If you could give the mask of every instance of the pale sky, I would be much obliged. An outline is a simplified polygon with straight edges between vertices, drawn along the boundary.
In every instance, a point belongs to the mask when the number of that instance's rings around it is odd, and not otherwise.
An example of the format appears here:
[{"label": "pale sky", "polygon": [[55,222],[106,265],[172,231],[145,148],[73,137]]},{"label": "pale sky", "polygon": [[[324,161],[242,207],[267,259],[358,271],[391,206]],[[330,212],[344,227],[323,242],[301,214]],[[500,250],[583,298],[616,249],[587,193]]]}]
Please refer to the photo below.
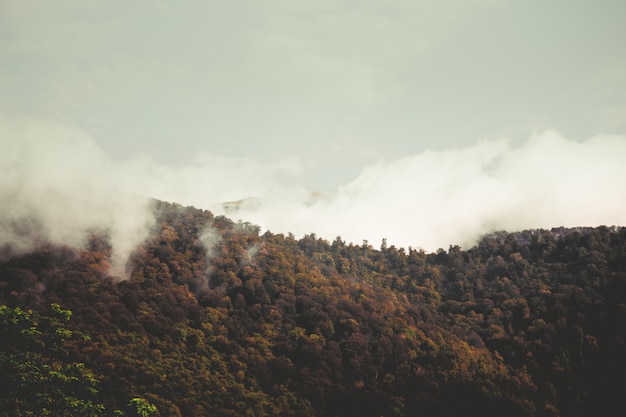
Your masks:
[{"label": "pale sky", "polygon": [[[5,123],[3,143],[48,140],[51,148],[66,149],[53,143],[67,132],[75,132],[106,164],[107,178],[126,173],[127,187],[118,179],[114,186],[206,208],[223,200],[291,194],[308,190],[342,194],[333,200],[334,207],[346,207],[346,189],[368,194],[360,185],[373,172],[390,173],[396,196],[408,190],[397,183],[429,180],[430,172],[442,176],[448,171],[398,168],[409,162],[427,166],[435,160],[455,160],[448,155],[486,155],[494,149],[506,160],[545,161],[543,157],[526,158],[528,149],[569,155],[573,146],[599,136],[612,139],[593,141],[598,159],[584,168],[594,177],[607,152],[617,166],[607,168],[608,186],[621,190],[624,181],[617,167],[626,157],[626,69],[626,0],[332,0],[134,1],[74,0],[36,1],[0,0],[0,122]],[[620,190],[610,216],[592,216],[587,223],[625,222]],[[545,226],[549,221],[500,222],[487,218],[485,225],[518,227]],[[340,226],[311,225],[310,230],[327,227],[329,239],[342,233]],[[418,210],[415,200],[403,201],[403,210]],[[68,148],[65,159],[85,156]],[[298,227],[296,215],[287,227]],[[552,215],[550,222],[569,217]]]},{"label": "pale sky", "polygon": [[597,134],[626,133],[626,1],[409,0],[363,0],[123,1],[71,0],[37,1],[0,0],[0,115],[49,119],[83,129],[116,159],[148,154],[165,164],[184,164],[200,154],[275,159],[293,158],[303,165],[297,179],[311,189],[329,190],[355,177],[363,166],[384,159],[392,159],[427,150],[471,145],[482,139],[526,140],[530,134],[550,127],[577,141]]}]

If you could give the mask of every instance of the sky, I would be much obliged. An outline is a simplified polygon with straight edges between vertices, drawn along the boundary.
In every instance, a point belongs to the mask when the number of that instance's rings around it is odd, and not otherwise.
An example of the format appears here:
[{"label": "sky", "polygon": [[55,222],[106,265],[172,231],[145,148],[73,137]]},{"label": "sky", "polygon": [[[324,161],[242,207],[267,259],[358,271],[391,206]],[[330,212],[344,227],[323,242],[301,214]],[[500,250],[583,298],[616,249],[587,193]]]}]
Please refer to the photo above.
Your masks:
[{"label": "sky", "polygon": [[[391,244],[435,249],[453,244],[472,244],[480,234],[499,229],[626,223],[623,161],[626,157],[626,2],[619,0],[576,1],[498,0],[347,0],[121,1],[82,0],[32,1],[0,0],[0,150],[4,167],[1,192],[24,203],[3,208],[5,220],[43,215],[51,225],[61,222],[31,200],[60,187],[63,203],[57,213],[102,205],[104,200],[85,201],[71,192],[90,183],[133,194],[193,205],[220,213],[223,202],[247,199],[231,216],[256,223],[274,232],[316,233],[332,241],[336,235],[352,241],[388,239]],[[138,214],[134,230],[143,230],[150,222]],[[112,207],[108,218],[123,219]]]}]

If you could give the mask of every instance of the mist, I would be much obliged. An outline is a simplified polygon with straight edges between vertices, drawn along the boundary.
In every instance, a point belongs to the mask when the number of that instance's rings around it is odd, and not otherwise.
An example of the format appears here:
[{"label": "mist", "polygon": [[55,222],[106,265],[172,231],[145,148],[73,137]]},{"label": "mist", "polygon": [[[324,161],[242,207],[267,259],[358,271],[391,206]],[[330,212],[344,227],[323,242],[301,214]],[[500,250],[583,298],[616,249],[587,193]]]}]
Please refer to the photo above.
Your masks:
[{"label": "mist", "polygon": [[471,246],[484,234],[499,230],[515,231],[523,229],[626,224],[626,189],[623,182],[626,177],[626,138],[617,136],[597,136],[584,141],[569,140],[553,130],[531,136],[523,145],[515,146],[505,140],[483,140],[469,147],[439,151],[429,151],[395,160],[381,162],[367,167],[353,180],[339,187],[333,194],[319,196],[312,203],[285,198],[269,199],[249,206],[243,205],[236,215],[276,232],[289,231],[299,236],[311,232],[330,240],[338,236],[348,241],[358,243],[365,239],[376,246],[385,237],[390,245],[419,247],[431,252],[450,245]]},{"label": "mist", "polygon": [[151,200],[141,195],[127,192],[110,182],[118,167],[97,145],[94,140],[78,130],[66,128],[56,124],[25,121],[0,123],[0,199],[2,206],[0,213],[0,248],[10,255],[17,255],[31,252],[46,244],[63,245],[76,249],[84,248],[90,233],[106,232],[111,244],[110,275],[122,280],[128,276],[126,265],[133,250],[147,238],[154,222]]},{"label": "mist", "polygon": [[[475,243],[483,234],[498,230],[516,231],[522,229],[626,224],[626,163],[626,138],[621,136],[597,136],[581,141],[571,140],[554,131],[539,132],[520,145],[504,139],[479,141],[468,147],[423,152],[397,159],[383,160],[366,167],[353,179],[328,192],[316,193],[298,182],[307,168],[307,162],[290,157],[276,160],[200,155],[185,165],[162,165],[148,154],[123,160],[114,160],[98,144],[96,140],[78,128],[49,121],[22,120],[0,123],[0,196],[3,202],[0,214],[0,248],[10,247],[13,254],[33,251],[44,242],[84,248],[87,232],[95,229],[108,231],[112,247],[112,273],[124,277],[126,263],[133,250],[147,238],[154,223],[150,197],[205,209],[253,224],[275,233],[292,233],[298,237],[311,233],[331,241],[338,236],[347,241],[360,244],[365,238],[376,247],[385,237],[389,245],[420,248],[431,252],[452,245],[467,247]],[[209,229],[202,237],[210,258],[216,239]]]}]

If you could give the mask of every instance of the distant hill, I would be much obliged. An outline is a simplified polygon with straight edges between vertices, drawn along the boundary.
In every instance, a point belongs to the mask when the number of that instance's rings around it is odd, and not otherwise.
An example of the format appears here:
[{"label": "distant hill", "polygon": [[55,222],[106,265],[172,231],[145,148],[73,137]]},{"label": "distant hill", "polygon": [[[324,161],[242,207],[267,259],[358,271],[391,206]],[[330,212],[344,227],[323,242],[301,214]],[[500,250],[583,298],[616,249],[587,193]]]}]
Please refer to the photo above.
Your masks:
[{"label": "distant hill", "polygon": [[[331,242],[309,235],[297,240],[291,235],[260,233],[260,227],[189,207],[160,202],[155,207],[157,219],[151,238],[130,257],[128,278],[109,275],[111,248],[105,233],[91,235],[84,250],[42,244],[36,252],[0,258],[0,304],[48,317],[53,303],[73,313],[67,329],[88,334],[90,338],[64,338],[62,361],[82,363],[97,381],[97,398],[104,406],[102,415],[131,404],[137,397],[157,407],[160,416],[468,416],[620,416],[626,388],[626,228],[608,227],[499,232],[484,237],[475,247],[464,251],[455,246],[433,253],[384,245],[378,248],[344,242],[340,237]],[[2,337],[0,353],[31,350],[15,336]],[[0,398],[0,415],[12,415],[15,399]],[[228,204],[234,210],[247,201]]]},{"label": "distant hill", "polygon": [[253,209],[257,208],[262,204],[262,200],[256,197],[252,197],[223,203],[222,206],[226,214],[234,214],[238,212],[243,209]]}]

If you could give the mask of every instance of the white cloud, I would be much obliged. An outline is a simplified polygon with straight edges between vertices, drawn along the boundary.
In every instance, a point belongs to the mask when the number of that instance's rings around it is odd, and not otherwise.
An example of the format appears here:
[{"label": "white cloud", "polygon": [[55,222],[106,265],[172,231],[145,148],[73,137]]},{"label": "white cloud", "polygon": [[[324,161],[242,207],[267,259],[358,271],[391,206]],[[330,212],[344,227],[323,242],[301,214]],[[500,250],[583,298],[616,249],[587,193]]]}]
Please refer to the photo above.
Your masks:
[{"label": "white cloud", "polygon": [[596,137],[583,142],[567,140],[554,131],[532,136],[523,146],[513,147],[505,141],[484,141],[467,148],[423,153],[366,167],[356,179],[340,187],[335,194],[312,205],[297,203],[277,206],[272,202],[248,210],[244,209],[236,215],[275,231],[290,231],[299,235],[311,232],[330,240],[339,235],[348,241],[359,242],[364,238],[376,243],[386,237],[391,245],[421,247],[431,251],[453,244],[471,245],[484,233],[503,229],[511,231],[529,228],[569,226],[626,225],[626,192],[623,186],[626,170],[623,160],[626,155],[626,138],[615,136]]},{"label": "white cloud", "polygon": [[[273,232],[293,233],[299,236],[313,232],[329,241],[339,236],[348,241],[358,243],[367,238],[373,245],[385,238],[393,245],[420,247],[430,251],[453,244],[470,245],[484,233],[503,229],[512,231],[530,228],[568,226],[626,225],[626,193],[623,182],[626,177],[626,136],[599,136],[580,142],[569,140],[552,131],[534,135],[522,145],[516,146],[505,140],[481,141],[469,147],[439,151],[428,151],[368,166],[355,178],[329,193],[314,195],[296,182],[304,164],[294,160],[261,161],[251,158],[200,156],[189,166],[161,165],[149,157],[117,161],[106,154],[93,139],[78,130],[43,122],[24,121],[0,124],[0,162],[3,168],[0,178],[0,194],[4,203],[0,215],[0,246],[11,244],[16,250],[31,250],[42,240],[81,247],[86,229],[109,226],[114,247],[114,267],[123,268],[130,252],[147,237],[153,219],[145,197],[151,197],[212,210],[216,213],[254,223]],[[243,204],[227,212],[222,203],[254,196],[253,204]],[[25,224],[38,224],[37,233],[21,233]]]},{"label": "white cloud", "polygon": [[192,164],[182,167],[159,165],[151,157],[141,157],[125,160],[114,160],[99,147],[95,140],[81,130],[49,121],[0,119],[0,199],[3,203],[0,212],[0,249],[9,247],[15,253],[32,251],[44,243],[61,244],[76,248],[84,247],[88,230],[108,229],[112,246],[112,274],[124,277],[126,263],[133,250],[147,238],[154,220],[149,197],[207,208],[222,202],[258,194],[265,196],[284,193],[278,177],[296,177],[301,168],[297,161],[285,159],[274,162],[262,162],[253,159],[198,155]]},{"label": "white cloud", "polygon": [[111,259],[112,275],[124,277],[126,273],[126,263],[133,249],[147,237],[154,219],[150,211],[150,201],[146,198],[124,192],[108,181],[109,176],[115,171],[116,164],[107,157],[92,139],[78,131],[52,124],[24,120],[19,122],[0,121],[0,164],[2,171],[0,178],[0,199],[3,203],[0,213],[0,247],[9,247],[13,253],[29,252],[44,243],[61,244],[76,248],[84,247],[88,231],[107,229],[112,247]]}]

